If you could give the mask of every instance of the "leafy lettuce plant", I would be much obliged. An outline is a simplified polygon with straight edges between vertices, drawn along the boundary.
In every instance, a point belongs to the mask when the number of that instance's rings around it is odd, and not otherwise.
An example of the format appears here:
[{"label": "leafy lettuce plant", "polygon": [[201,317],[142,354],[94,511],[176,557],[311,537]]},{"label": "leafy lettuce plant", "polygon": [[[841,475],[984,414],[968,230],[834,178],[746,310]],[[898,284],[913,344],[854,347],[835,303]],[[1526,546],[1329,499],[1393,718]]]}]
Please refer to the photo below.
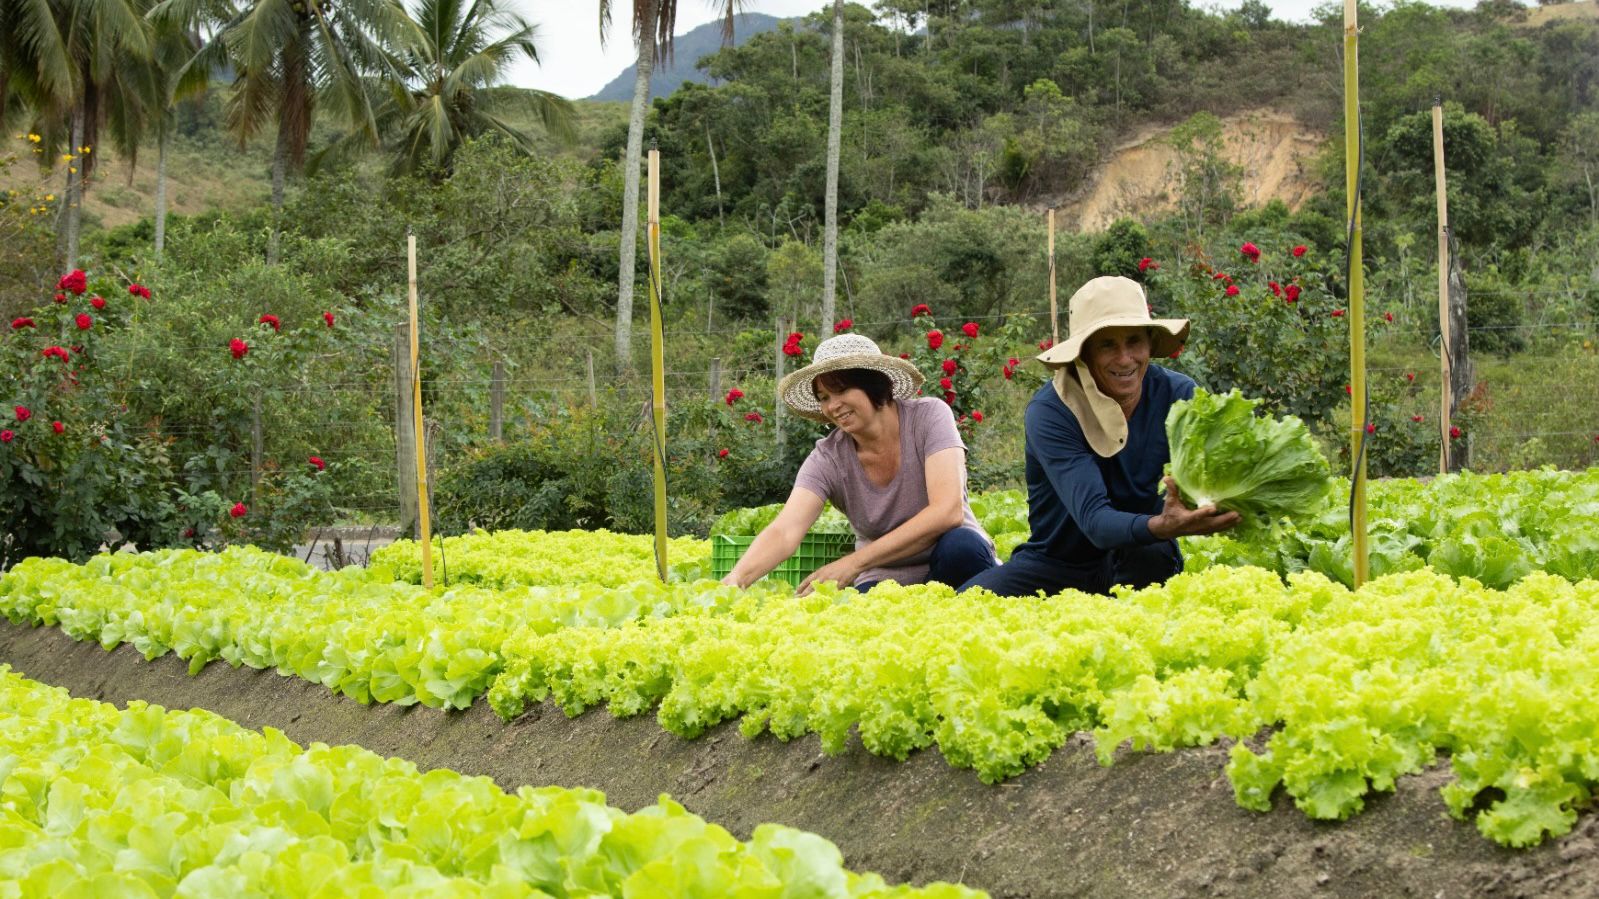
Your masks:
[{"label": "leafy lettuce plant", "polygon": [[1236,389],[1225,394],[1212,394],[1200,389],[1191,400],[1176,402],[1166,420],[1166,430],[1171,453],[1170,474],[1175,478],[1182,498],[1194,507],[1209,505],[1241,513],[1245,530],[1268,525],[1280,517],[1313,514],[1325,506],[1331,482],[1328,465],[1303,422],[1293,415],[1278,419],[1255,414],[1261,400],[1244,398]]}]

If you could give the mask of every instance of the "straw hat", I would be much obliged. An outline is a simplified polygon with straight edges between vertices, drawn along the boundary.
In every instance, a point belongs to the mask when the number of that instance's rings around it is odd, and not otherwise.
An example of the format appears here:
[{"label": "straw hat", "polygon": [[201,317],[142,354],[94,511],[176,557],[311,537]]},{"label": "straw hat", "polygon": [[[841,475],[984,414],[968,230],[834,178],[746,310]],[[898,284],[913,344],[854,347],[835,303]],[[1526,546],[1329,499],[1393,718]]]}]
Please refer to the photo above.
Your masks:
[{"label": "straw hat", "polygon": [[1187,319],[1155,319],[1151,317],[1147,299],[1141,285],[1129,278],[1118,276],[1103,276],[1087,281],[1069,300],[1068,338],[1035,358],[1049,366],[1062,366],[1077,361],[1083,344],[1098,330],[1111,327],[1153,327],[1151,358],[1166,358],[1183,346],[1191,326]]},{"label": "straw hat", "polygon": [[914,397],[925,376],[908,361],[883,354],[875,342],[863,335],[846,333],[825,339],[814,350],[812,363],[785,376],[778,385],[778,396],[796,415],[818,421],[827,421],[814,392],[813,383],[816,377],[826,373],[848,369],[863,369],[881,372],[889,378],[892,386],[892,396],[897,399],[908,399]]},{"label": "straw hat", "polygon": [[1069,305],[1068,339],[1035,357],[1053,370],[1053,386],[1058,396],[1076,417],[1091,448],[1099,456],[1109,458],[1125,447],[1128,434],[1126,417],[1118,403],[1099,389],[1080,353],[1085,342],[1097,331],[1113,327],[1146,327],[1151,329],[1151,358],[1166,358],[1182,347],[1191,328],[1187,319],[1153,319],[1143,289],[1137,282],[1121,276],[1105,276],[1090,280],[1071,297]]}]

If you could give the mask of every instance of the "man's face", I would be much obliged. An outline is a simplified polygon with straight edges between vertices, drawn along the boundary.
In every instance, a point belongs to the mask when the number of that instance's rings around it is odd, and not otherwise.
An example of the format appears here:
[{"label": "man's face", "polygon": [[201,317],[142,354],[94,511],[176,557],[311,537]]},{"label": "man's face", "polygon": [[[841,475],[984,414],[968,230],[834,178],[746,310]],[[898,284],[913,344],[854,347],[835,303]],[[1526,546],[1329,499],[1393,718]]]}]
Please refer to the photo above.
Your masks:
[{"label": "man's face", "polygon": [[1147,329],[1140,327],[1112,327],[1095,332],[1084,345],[1081,355],[1101,392],[1125,406],[1141,396],[1142,384],[1151,356],[1151,346]]}]

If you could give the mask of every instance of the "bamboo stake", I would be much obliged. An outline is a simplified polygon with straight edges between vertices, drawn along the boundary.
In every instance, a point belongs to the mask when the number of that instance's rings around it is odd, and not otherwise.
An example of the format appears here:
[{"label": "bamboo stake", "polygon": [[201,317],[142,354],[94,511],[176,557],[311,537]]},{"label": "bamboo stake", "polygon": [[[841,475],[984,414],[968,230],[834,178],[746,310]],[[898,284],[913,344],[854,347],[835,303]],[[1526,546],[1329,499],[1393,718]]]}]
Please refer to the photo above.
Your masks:
[{"label": "bamboo stake", "polygon": [[653,413],[655,445],[654,460],[654,495],[655,551],[658,575],[663,583],[667,580],[667,498],[665,464],[666,416],[663,354],[664,338],[661,307],[661,262],[659,208],[659,150],[652,148],[648,154],[648,248],[650,256],[650,305]]},{"label": "bamboo stake", "polygon": [[1450,433],[1452,410],[1451,334],[1449,308],[1449,271],[1448,220],[1441,98],[1435,96],[1432,111],[1435,173],[1438,219],[1439,303],[1441,379],[1440,402],[1440,474],[1448,473],[1450,465]]},{"label": "bamboo stake", "polygon": [[1055,241],[1055,211],[1052,207],[1047,214],[1048,248],[1048,271],[1051,333],[1052,343],[1059,343]]},{"label": "bamboo stake", "polygon": [[1369,577],[1366,495],[1366,462],[1363,452],[1366,422],[1366,398],[1361,208],[1359,200],[1359,173],[1361,163],[1358,64],[1357,0],[1345,0],[1344,13],[1344,64],[1347,215],[1349,223],[1349,285],[1351,348],[1352,439],[1351,454],[1356,461],[1352,479],[1351,515],[1354,583],[1358,589]]},{"label": "bamboo stake", "polygon": [[419,363],[419,333],[416,241],[413,233],[407,236],[410,333],[410,346],[413,404],[413,420],[416,448],[416,460],[420,541],[421,545],[423,585],[426,589],[433,589],[433,579],[431,561],[431,538],[429,517],[426,449]]}]

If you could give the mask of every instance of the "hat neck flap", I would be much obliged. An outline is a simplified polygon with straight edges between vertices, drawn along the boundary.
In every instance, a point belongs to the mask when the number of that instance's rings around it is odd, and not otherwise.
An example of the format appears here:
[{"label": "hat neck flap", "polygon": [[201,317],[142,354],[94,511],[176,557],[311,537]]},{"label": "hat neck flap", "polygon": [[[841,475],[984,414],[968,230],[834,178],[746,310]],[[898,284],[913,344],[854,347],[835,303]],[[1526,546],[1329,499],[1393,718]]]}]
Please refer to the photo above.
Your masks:
[{"label": "hat neck flap", "polygon": [[1080,359],[1057,368],[1053,375],[1053,386],[1058,396],[1076,417],[1092,450],[1101,458],[1110,458],[1125,448],[1128,434],[1127,420],[1119,404],[1099,389],[1086,365]]}]

